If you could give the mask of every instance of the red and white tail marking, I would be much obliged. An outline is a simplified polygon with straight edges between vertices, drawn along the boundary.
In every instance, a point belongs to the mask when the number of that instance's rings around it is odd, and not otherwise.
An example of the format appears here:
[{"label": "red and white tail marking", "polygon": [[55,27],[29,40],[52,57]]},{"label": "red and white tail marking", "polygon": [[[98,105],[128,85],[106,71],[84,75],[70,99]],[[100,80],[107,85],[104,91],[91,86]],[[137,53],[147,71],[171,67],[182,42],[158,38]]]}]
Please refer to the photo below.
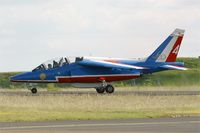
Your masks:
[{"label": "red and white tail marking", "polygon": [[180,47],[183,37],[184,36],[179,36],[175,44],[168,57],[166,60],[166,62],[175,62],[179,51]]},{"label": "red and white tail marking", "polygon": [[166,47],[162,52],[159,57],[158,57],[156,61],[159,62],[172,62],[176,61],[177,56],[180,48],[181,44],[184,34],[185,31],[180,29],[176,29],[171,35],[173,37],[169,43]]}]

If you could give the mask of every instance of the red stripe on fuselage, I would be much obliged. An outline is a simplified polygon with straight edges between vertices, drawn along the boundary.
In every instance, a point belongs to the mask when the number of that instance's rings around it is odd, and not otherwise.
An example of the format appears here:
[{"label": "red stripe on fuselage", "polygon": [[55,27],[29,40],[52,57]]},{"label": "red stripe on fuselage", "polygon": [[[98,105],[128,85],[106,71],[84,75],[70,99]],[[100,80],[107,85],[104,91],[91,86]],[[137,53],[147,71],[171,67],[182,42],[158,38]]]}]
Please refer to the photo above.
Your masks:
[{"label": "red stripe on fuselage", "polygon": [[97,83],[101,81],[103,80],[101,79],[103,79],[108,82],[117,81],[132,79],[137,78],[141,75],[125,75],[123,76],[105,76],[105,77],[103,76],[99,77],[101,76],[94,77],[90,76],[92,77],[86,76],[88,77],[58,77],[58,82],[61,83]]}]

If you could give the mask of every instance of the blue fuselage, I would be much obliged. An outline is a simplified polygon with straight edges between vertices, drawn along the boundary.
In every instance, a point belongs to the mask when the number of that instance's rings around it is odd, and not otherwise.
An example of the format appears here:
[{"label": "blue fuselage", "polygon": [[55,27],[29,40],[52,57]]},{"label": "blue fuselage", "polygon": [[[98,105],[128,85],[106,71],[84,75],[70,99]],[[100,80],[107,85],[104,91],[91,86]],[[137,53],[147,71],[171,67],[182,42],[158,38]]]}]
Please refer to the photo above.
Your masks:
[{"label": "blue fuselage", "polygon": [[141,70],[135,69],[126,69],[116,68],[114,67],[112,68],[88,66],[80,65],[78,60],[76,62],[69,64],[64,64],[61,66],[55,68],[44,70],[45,69],[40,70],[36,70],[31,72],[28,72],[17,75],[10,78],[11,81],[15,82],[19,82],[40,83],[70,83],[95,83],[100,82],[104,80],[108,82],[124,80],[130,79],[137,78],[144,74],[147,74],[161,71],[168,70],[168,69],[159,66],[168,65],[182,66],[185,64],[181,62],[145,62],[141,61],[123,60],[118,60],[118,63],[128,65],[135,65],[146,68]]}]

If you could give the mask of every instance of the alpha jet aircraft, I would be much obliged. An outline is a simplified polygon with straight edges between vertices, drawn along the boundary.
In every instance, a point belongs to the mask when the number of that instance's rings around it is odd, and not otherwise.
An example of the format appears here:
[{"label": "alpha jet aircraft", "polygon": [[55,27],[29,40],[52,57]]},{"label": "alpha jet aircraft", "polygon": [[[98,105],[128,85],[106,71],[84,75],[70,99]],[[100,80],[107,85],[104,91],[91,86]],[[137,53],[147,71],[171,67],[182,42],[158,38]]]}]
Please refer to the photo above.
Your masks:
[{"label": "alpha jet aircraft", "polygon": [[[165,41],[153,52],[150,56],[143,60],[138,60],[138,61],[130,59],[112,58],[90,57],[77,57],[72,59],[70,58],[61,58],[57,60],[55,59],[43,63],[34,69],[30,72],[23,73],[12,77],[9,79],[13,82],[38,83],[69,83],[75,87],[86,87],[95,88],[98,93],[114,93],[114,88],[111,84],[111,82],[131,79],[138,78],[145,74],[149,74],[162,71],[169,70],[188,70],[184,66],[184,62],[176,62],[177,55],[184,35],[184,30],[176,29],[173,33],[169,35]],[[32,93],[36,93],[38,90],[34,87],[32,87],[31,90]]]}]

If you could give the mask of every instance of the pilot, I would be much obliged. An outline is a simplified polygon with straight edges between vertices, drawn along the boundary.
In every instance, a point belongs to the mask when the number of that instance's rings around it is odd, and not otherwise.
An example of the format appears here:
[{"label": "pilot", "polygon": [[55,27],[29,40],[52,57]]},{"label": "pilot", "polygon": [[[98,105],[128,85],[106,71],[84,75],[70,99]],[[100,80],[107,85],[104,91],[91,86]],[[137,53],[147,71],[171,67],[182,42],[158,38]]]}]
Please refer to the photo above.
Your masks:
[{"label": "pilot", "polygon": [[53,64],[53,68],[59,67],[59,65],[54,59]]},{"label": "pilot", "polygon": [[48,69],[52,69],[52,64],[48,64]]}]

